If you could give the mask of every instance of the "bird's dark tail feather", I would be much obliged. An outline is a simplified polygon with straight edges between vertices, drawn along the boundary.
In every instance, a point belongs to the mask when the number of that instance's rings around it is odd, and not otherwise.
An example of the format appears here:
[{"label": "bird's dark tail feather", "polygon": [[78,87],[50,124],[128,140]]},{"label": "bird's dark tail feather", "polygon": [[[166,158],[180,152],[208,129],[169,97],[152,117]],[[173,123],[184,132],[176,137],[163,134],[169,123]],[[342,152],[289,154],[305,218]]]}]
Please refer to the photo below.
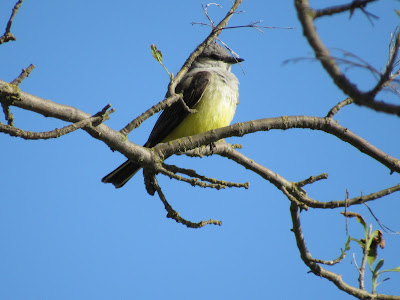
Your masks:
[{"label": "bird's dark tail feather", "polygon": [[141,166],[132,162],[128,160],[126,162],[121,165],[116,169],[107,175],[102,179],[102,182],[107,183],[112,183],[115,187],[116,188],[120,188],[128,181],[140,170]]}]

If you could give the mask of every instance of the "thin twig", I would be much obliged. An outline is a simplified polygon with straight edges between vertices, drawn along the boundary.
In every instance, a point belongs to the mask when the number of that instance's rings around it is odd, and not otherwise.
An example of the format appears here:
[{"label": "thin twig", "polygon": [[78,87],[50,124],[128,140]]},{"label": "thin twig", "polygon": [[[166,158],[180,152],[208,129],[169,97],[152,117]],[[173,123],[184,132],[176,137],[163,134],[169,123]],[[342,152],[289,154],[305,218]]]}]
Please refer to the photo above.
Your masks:
[{"label": "thin twig", "polygon": [[327,173],[322,173],[322,174],[315,176],[311,176],[308,178],[302,181],[297,182],[297,186],[300,187],[302,187],[306,185],[311,184],[317,181],[329,178]]},{"label": "thin twig", "polygon": [[0,131],[7,134],[11,136],[18,137],[28,140],[37,140],[41,139],[44,140],[61,137],[62,136],[75,131],[76,130],[87,126],[91,126],[94,122],[97,125],[105,120],[109,119],[109,114],[114,113],[114,109],[107,111],[110,106],[108,105],[104,108],[107,108],[105,112],[103,108],[103,110],[94,116],[87,119],[82,120],[70,125],[66,126],[62,128],[57,128],[51,131],[41,132],[37,132],[25,131],[15,127],[8,125],[0,124]]},{"label": "thin twig", "polygon": [[398,51],[400,44],[400,31],[398,31],[396,36],[395,43],[390,53],[389,57],[385,70],[376,86],[368,93],[372,96],[375,96],[377,93],[383,89],[383,87],[393,80],[391,76],[397,57]]},{"label": "thin twig", "polygon": [[367,260],[368,254],[367,239],[369,239],[371,235],[372,229],[371,225],[370,224],[368,231],[365,243],[363,248],[363,255],[360,268],[359,271],[360,272],[358,280],[359,282],[359,287],[361,290],[365,290],[364,281]]},{"label": "thin twig", "polygon": [[317,18],[325,16],[330,16],[334,14],[342,13],[343,12],[350,11],[351,15],[350,16],[352,15],[354,10],[358,8],[359,9],[360,9],[365,13],[372,15],[374,18],[378,18],[378,17],[365,11],[364,8],[368,3],[373,2],[378,0],[356,0],[348,4],[330,7],[322,9],[316,10],[314,10],[314,18]]},{"label": "thin twig", "polygon": [[154,105],[146,111],[129,123],[122,129],[121,128],[120,133],[126,136],[133,130],[141,125],[144,121],[165,108],[170,106],[174,103],[178,101],[181,97],[179,94],[174,94],[174,95],[167,98]]},{"label": "thin twig", "polygon": [[378,224],[382,229],[384,231],[389,234],[393,234],[397,235],[400,234],[400,232],[395,231],[388,227],[379,220],[375,215],[370,207],[365,203],[363,203],[368,209],[371,214]]},{"label": "thin twig", "polygon": [[175,89],[184,76],[188,71],[190,67],[193,62],[203,51],[210,43],[218,37],[221,32],[222,28],[224,28],[231,17],[240,4],[241,4],[242,0],[236,0],[233,4],[231,8],[226,15],[220,22],[212,31],[209,35],[192,53],[187,59],[183,65],[180,70],[176,75],[170,82],[168,88],[168,95],[170,95],[168,98],[155,105],[144,113],[131,122],[119,131],[125,136],[130,133],[133,129],[137,128],[144,120],[168,106],[179,100],[180,96],[175,94]]},{"label": "thin twig", "polygon": [[357,269],[359,274],[361,274],[360,268],[359,268],[355,257],[355,253],[353,253],[353,260],[355,265]]},{"label": "thin twig", "polygon": [[[179,177],[171,177],[171,174],[171,173],[167,173],[164,175],[170,176],[170,178],[172,178],[185,181],[193,185],[197,185],[203,187],[209,187],[218,189],[228,187],[235,187],[249,189],[249,182],[241,183],[229,182],[208,177],[198,174],[195,170],[182,168],[178,167],[174,165],[170,165],[163,163],[163,166],[165,169]],[[180,176],[175,173],[181,173],[194,178],[195,179],[187,179],[190,181],[186,181],[186,178]],[[203,182],[196,181],[197,179],[211,183],[211,185],[208,185]]]},{"label": "thin twig", "polygon": [[310,252],[308,251],[302,230],[300,219],[299,208],[295,202],[291,202],[290,210],[293,226],[292,230],[295,236],[298,249],[299,249],[300,255],[303,261],[310,269],[312,273],[328,280],[335,284],[339,289],[344,291],[349,294],[360,299],[382,299],[380,300],[389,299],[393,300],[396,299],[400,299],[400,297],[396,296],[379,294],[371,294],[362,289],[358,289],[350,285],[343,281],[342,276],[336,273],[327,270],[322,268],[320,264],[316,263]]},{"label": "thin twig", "polygon": [[162,201],[167,212],[167,218],[170,218],[174,220],[178,223],[180,223],[188,227],[189,228],[199,228],[203,227],[207,225],[217,225],[221,226],[222,222],[217,220],[213,220],[211,219],[206,221],[202,221],[197,223],[194,223],[185,219],[180,216],[178,212],[176,212],[168,202],[160,187],[154,174],[152,180],[154,184],[155,189],[157,192],[161,201]]},{"label": "thin twig", "polygon": [[242,0],[235,0],[231,8],[217,26],[216,25],[208,36],[196,49],[187,59],[184,64],[176,75],[169,84],[168,88],[168,92],[170,95],[174,95],[177,84],[181,81],[183,77],[188,71],[190,67],[194,61],[203,51],[208,45],[218,37],[222,30],[226,25],[237,9],[242,2]]},{"label": "thin twig", "polygon": [[15,41],[16,40],[15,36],[11,33],[11,28],[13,20],[21,5],[23,1],[24,0],[18,0],[18,1],[15,5],[12,10],[12,13],[6,27],[5,32],[0,38],[0,44],[11,41]]},{"label": "thin twig", "polygon": [[328,261],[319,259],[312,258],[311,261],[315,262],[316,263],[327,265],[329,265],[331,266],[341,262],[346,256],[346,252],[342,250],[340,256],[337,258],[333,260]]},{"label": "thin twig", "polygon": [[[347,188],[346,190],[345,201],[344,212],[346,216],[347,214],[347,208],[348,204],[347,203],[349,195],[348,190]],[[345,224],[346,232],[346,236],[348,236],[349,235],[348,230],[348,218],[345,218]]]},{"label": "thin twig", "polygon": [[309,44],[313,48],[315,55],[338,87],[346,94],[353,99],[355,104],[368,107],[376,111],[379,111],[400,116],[400,105],[396,105],[377,100],[369,93],[364,93],[359,90],[356,85],[349,80],[341,71],[334,58],[330,55],[329,51],[323,43],[314,26],[314,11],[310,6],[308,0],[296,0],[295,4],[299,19],[303,28],[303,33],[307,39]]},{"label": "thin twig", "polygon": [[29,76],[31,72],[35,67],[33,64],[30,64],[26,69],[22,69],[21,74],[15,79],[11,82],[10,83],[18,86],[25,78]]},{"label": "thin twig", "polygon": [[13,127],[14,125],[14,117],[12,113],[11,112],[9,105],[5,103],[1,103],[2,109],[5,116],[5,118],[7,122],[8,126]]},{"label": "thin twig", "polygon": [[328,118],[332,118],[335,114],[339,112],[339,110],[345,106],[350,105],[352,102],[353,104],[353,99],[349,98],[346,98],[346,99],[340,102],[331,109],[326,116]]}]

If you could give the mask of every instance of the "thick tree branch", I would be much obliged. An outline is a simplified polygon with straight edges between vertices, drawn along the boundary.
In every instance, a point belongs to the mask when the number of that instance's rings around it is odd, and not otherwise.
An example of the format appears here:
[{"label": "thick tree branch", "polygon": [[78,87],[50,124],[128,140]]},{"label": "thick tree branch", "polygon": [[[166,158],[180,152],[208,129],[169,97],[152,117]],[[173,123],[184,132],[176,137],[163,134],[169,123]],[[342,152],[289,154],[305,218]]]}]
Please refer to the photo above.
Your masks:
[{"label": "thick tree branch", "polygon": [[241,123],[237,123],[226,127],[220,128],[204,133],[189,137],[184,138],[170,142],[166,144],[159,144],[153,148],[162,157],[166,158],[178,152],[182,152],[196,148],[202,145],[210,144],[224,138],[236,136],[239,137],[248,134],[260,131],[266,131],[279,129],[284,130],[296,128],[310,129],[323,131],[330,134],[351,145],[389,168],[391,171],[400,173],[400,161],[396,158],[389,155],[371,144],[346,128],[340,125],[330,118],[302,116],[284,116],[284,117],[260,119]]},{"label": "thick tree branch", "polygon": [[[240,136],[259,131],[266,131],[274,129],[307,128],[327,132],[350,144],[383,164],[395,172],[400,172],[400,162],[367,142],[347,129],[338,124],[330,118],[324,118],[301,116],[263,119],[236,124],[190,137],[184,138],[155,146],[151,152],[126,140],[120,133],[112,130],[103,124],[96,127],[85,127],[84,130],[94,137],[104,142],[112,149],[118,151],[130,159],[143,165],[152,165],[156,170],[158,162],[164,160],[173,154],[196,148],[202,145],[209,144],[230,136]],[[48,116],[71,122],[78,122],[91,117],[91,116],[75,108],[54,103],[19,91],[17,87],[0,81],[0,101],[8,101],[13,99],[12,105]],[[224,152],[219,154],[230,158],[255,172],[275,185],[281,191],[283,186],[294,197],[309,207],[332,208],[345,205],[344,201],[320,202],[307,197],[300,187],[235,151],[230,147],[225,147]],[[373,198],[377,198],[386,193],[397,191],[397,186],[375,194],[370,197],[357,198],[358,200],[349,199],[348,204],[358,204]],[[217,147],[212,152],[217,153]]]},{"label": "thick tree branch", "polygon": [[[378,199],[395,192],[400,191],[400,184],[371,194],[340,201],[330,201],[326,202],[320,201],[310,198],[302,188],[306,184],[310,184],[319,180],[327,178],[327,174],[321,174],[317,176],[313,176],[297,183],[294,183],[286,179],[262,165],[251,159],[239,152],[235,151],[231,145],[224,142],[217,142],[212,150],[208,147],[202,147],[192,150],[198,156],[207,156],[215,154],[225,157],[232,160],[260,176],[273,184],[280,190],[285,193],[285,191],[297,200],[304,204],[303,209],[307,209],[307,207],[327,209],[328,208],[348,207],[353,205],[357,205]],[[288,197],[291,201],[294,199]]]},{"label": "thick tree branch", "polygon": [[[21,92],[18,87],[11,85],[6,82],[0,80],[0,102],[19,107],[20,108],[38,113],[46,117],[56,118],[65,121],[75,123],[90,118],[91,115],[71,106],[63,105],[47,100],[35,96],[27,93]],[[115,150],[121,153],[131,160],[141,164],[148,164],[154,161],[151,153],[144,148],[128,141],[120,132],[113,130],[103,124],[101,124],[96,127],[84,127],[83,129],[93,137],[106,143],[113,151]]]}]

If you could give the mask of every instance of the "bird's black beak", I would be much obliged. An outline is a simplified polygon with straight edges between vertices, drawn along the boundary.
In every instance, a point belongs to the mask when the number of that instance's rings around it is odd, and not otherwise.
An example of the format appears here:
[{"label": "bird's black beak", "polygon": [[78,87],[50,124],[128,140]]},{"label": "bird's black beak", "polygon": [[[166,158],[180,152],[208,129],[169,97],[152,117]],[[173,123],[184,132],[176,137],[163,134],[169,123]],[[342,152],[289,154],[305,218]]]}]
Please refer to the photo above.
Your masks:
[{"label": "bird's black beak", "polygon": [[229,63],[234,64],[239,63],[245,60],[241,58],[231,57],[229,59]]}]

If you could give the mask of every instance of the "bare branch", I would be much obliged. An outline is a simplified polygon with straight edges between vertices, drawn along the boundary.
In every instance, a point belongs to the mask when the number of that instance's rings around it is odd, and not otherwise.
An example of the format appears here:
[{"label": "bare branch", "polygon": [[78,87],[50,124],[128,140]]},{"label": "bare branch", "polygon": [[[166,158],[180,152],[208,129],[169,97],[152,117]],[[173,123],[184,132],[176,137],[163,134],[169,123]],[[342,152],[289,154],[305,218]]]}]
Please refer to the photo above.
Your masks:
[{"label": "bare branch", "polygon": [[[55,118],[65,121],[74,123],[91,117],[91,115],[73,107],[56,103],[49,100],[43,99],[27,93],[22,92],[15,85],[11,85],[6,82],[0,80],[0,102],[19,107],[26,110],[35,112],[44,116]],[[130,159],[143,165],[152,162],[153,158],[149,151],[144,148],[129,141],[125,138],[121,136],[120,132],[113,130],[103,124],[101,124],[95,127],[89,126],[82,128],[93,137],[106,143],[112,150],[116,150]]]},{"label": "bare branch", "polygon": [[341,262],[346,256],[346,252],[342,250],[340,256],[337,258],[333,260],[328,261],[319,259],[312,258],[311,261],[315,262],[316,263],[327,265],[334,265]]},{"label": "bare branch", "polygon": [[16,40],[15,36],[11,33],[11,28],[13,20],[15,16],[23,1],[24,0],[18,0],[18,1],[15,5],[12,10],[12,13],[6,27],[5,32],[0,38],[0,44],[11,41],[15,41]]},{"label": "bare branch", "polygon": [[368,107],[373,109],[379,111],[400,116],[400,106],[387,103],[374,99],[374,95],[370,93],[362,93],[354,83],[353,83],[342,73],[335,60],[330,54],[328,49],[324,45],[317,32],[313,22],[314,20],[314,11],[310,8],[308,0],[296,0],[295,5],[297,10],[298,16],[303,28],[303,35],[307,38],[308,42],[313,49],[316,57],[328,73],[338,87],[351,98],[353,99],[356,104]]},{"label": "bare branch", "polygon": [[8,126],[13,127],[14,125],[14,117],[10,109],[8,104],[2,102],[1,104],[5,118],[7,122]]},{"label": "bare branch", "polygon": [[[367,259],[368,255],[368,248],[364,243],[364,247],[362,248],[363,252],[363,254],[361,264],[359,271],[359,276],[358,280],[359,282],[359,286],[361,290],[365,290],[365,285],[364,280],[366,268]],[[369,227],[368,236],[369,238],[372,232],[372,229],[371,224]]]},{"label": "bare branch", "polygon": [[376,86],[368,93],[372,96],[376,96],[379,92],[393,80],[393,78],[391,75],[392,72],[397,58],[398,52],[398,50],[400,46],[400,30],[398,30],[395,41],[394,46],[393,46],[389,56],[388,62],[385,68],[385,70]]},{"label": "bare branch", "polygon": [[203,3],[201,4],[204,12],[211,25],[212,28],[216,27],[215,26],[213,21],[209,15],[208,12],[208,7],[212,5],[219,6],[217,7],[222,8],[222,6],[220,4],[216,3],[208,3],[205,7],[203,4]]},{"label": "bare branch", "polygon": [[[22,70],[21,74],[9,84],[12,84],[18,86],[22,81],[24,79],[29,76],[30,72],[34,69],[35,66],[31,64],[28,68]],[[12,127],[14,126],[14,119],[13,114],[12,114],[8,104],[2,102],[1,105],[8,125]]]},{"label": "bare branch", "polygon": [[[163,162],[163,168],[170,172],[166,172],[160,171],[165,175],[178,180],[187,182],[193,185],[204,187],[209,187],[219,189],[229,187],[241,187],[247,189],[249,188],[249,182],[243,183],[239,183],[229,182],[208,177],[198,174],[195,170],[180,168],[174,165],[168,165]],[[188,179],[175,174],[177,173],[181,173],[194,178],[195,179]],[[198,179],[211,183],[212,184],[207,184],[203,182],[199,182]],[[172,176],[171,172],[174,174]]]},{"label": "bare branch", "polygon": [[114,109],[107,111],[110,106],[108,104],[105,108],[94,116],[77,122],[73,124],[66,126],[62,128],[57,128],[51,131],[41,132],[37,132],[25,131],[8,125],[0,124],[0,131],[7,134],[11,136],[18,137],[28,140],[37,140],[42,139],[44,140],[61,137],[62,136],[75,131],[75,130],[83,128],[87,126],[91,126],[97,124],[96,126],[104,121],[109,119],[109,115],[115,111]]},{"label": "bare branch", "polygon": [[309,178],[299,182],[297,182],[297,186],[300,187],[302,187],[306,185],[311,184],[317,181],[329,178],[327,173],[324,173],[317,176],[310,176]]},{"label": "bare branch", "polygon": [[335,114],[339,112],[340,109],[347,105],[351,105],[349,104],[353,103],[353,99],[349,98],[346,98],[346,99],[340,102],[331,109],[326,116],[328,118],[332,118]]},{"label": "bare branch", "polygon": [[26,69],[22,69],[22,71],[20,75],[15,79],[11,82],[10,83],[18,86],[25,78],[29,76],[31,72],[35,67],[33,64],[30,64]]},{"label": "bare branch", "polygon": [[216,220],[212,220],[212,219],[195,223],[188,221],[181,217],[180,217],[179,213],[175,211],[166,199],[165,195],[162,192],[160,187],[154,174],[153,173],[153,178],[154,186],[158,194],[161,201],[163,202],[164,206],[168,213],[167,214],[167,218],[170,218],[174,220],[178,223],[180,223],[188,227],[189,228],[199,228],[203,227],[207,225],[217,225],[221,226],[223,222]]},{"label": "bare branch", "polygon": [[308,206],[298,200],[291,194],[288,191],[283,185],[280,189],[284,194],[291,202],[296,204],[300,209],[308,210]]},{"label": "bare branch", "polygon": [[156,104],[146,111],[129,123],[122,129],[121,128],[120,133],[126,136],[133,130],[141,125],[144,121],[165,108],[170,106],[181,98],[180,95],[174,94],[174,95],[167,98],[163,100]]},{"label": "bare branch", "polygon": [[240,137],[246,134],[262,131],[266,131],[279,129],[284,130],[294,128],[307,128],[316,130],[320,130],[333,135],[342,140],[350,144],[362,152],[373,158],[389,168],[392,171],[400,173],[400,161],[396,158],[392,157],[336,122],[330,118],[326,118],[302,116],[285,116],[283,117],[262,119],[233,124],[233,125],[213,130],[212,131],[172,141],[167,144],[158,144],[153,149],[162,153],[162,156],[166,158],[178,152],[184,152],[198,147],[202,145],[210,144],[224,138],[236,136]]},{"label": "bare branch", "polygon": [[370,13],[366,12],[364,8],[366,7],[368,3],[374,2],[378,0],[355,0],[348,4],[336,6],[325,8],[324,9],[314,10],[314,17],[315,19],[321,17],[340,13],[348,11],[350,11],[350,17],[351,17],[355,9],[360,9],[366,14],[368,18],[371,16],[375,18],[379,18],[378,17]]}]

